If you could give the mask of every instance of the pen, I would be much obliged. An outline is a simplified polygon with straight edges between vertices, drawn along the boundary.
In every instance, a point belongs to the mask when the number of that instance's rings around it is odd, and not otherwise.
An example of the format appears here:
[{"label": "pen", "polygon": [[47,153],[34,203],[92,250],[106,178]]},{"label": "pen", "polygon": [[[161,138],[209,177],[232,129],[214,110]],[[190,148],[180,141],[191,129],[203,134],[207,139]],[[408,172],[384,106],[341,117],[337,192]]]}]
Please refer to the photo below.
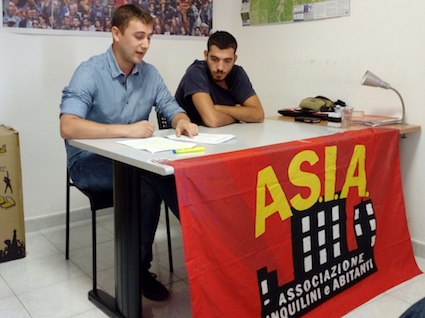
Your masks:
[{"label": "pen", "polygon": [[173,150],[173,153],[178,154],[190,153],[195,152],[201,152],[205,150],[206,149],[202,146],[197,146],[199,147],[185,148],[181,149],[177,149]]}]

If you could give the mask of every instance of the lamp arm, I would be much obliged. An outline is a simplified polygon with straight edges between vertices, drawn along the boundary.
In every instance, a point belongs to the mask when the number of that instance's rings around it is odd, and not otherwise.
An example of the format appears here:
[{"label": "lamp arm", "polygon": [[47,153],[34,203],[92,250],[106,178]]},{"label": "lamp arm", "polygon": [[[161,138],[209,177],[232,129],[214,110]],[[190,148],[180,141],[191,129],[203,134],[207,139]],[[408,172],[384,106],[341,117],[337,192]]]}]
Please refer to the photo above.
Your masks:
[{"label": "lamp arm", "polygon": [[392,87],[389,87],[389,89],[394,91],[399,97],[401,101],[402,105],[402,124],[405,125],[405,107],[403,99],[401,95],[397,90]]}]

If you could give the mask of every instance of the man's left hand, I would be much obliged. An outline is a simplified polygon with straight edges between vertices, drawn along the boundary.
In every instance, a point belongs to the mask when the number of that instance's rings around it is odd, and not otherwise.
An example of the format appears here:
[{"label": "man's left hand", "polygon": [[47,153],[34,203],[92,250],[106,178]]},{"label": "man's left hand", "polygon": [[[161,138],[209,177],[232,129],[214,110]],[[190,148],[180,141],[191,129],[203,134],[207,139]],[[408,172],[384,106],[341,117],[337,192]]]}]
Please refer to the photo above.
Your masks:
[{"label": "man's left hand", "polygon": [[182,135],[185,135],[191,138],[198,134],[198,125],[197,125],[193,123],[188,120],[184,119],[180,119],[177,123],[176,128],[175,126],[176,136],[179,137]]},{"label": "man's left hand", "polygon": [[198,134],[198,125],[192,123],[186,113],[179,113],[174,116],[174,117],[171,122],[172,127],[175,128],[177,138],[178,137],[182,136],[180,135],[185,135],[191,138]]}]

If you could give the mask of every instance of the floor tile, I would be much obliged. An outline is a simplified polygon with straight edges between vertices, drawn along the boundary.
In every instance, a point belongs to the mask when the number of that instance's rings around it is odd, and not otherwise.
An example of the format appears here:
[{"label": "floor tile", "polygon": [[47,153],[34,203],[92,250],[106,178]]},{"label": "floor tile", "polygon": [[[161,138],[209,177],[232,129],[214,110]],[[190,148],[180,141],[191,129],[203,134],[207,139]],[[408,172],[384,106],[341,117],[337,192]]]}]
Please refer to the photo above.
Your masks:
[{"label": "floor tile", "polygon": [[66,318],[76,314],[80,314],[96,308],[90,301],[88,301],[87,295],[91,285],[91,279],[87,276],[71,279],[58,283],[35,289],[22,293],[16,294],[22,303],[29,312],[33,318]]},{"label": "floor tile", "polygon": [[114,232],[114,222],[113,215],[108,215],[110,216],[103,216],[98,218],[97,221],[98,225],[102,226],[104,228],[113,234]]},{"label": "floor tile", "polygon": [[24,259],[27,261],[32,260],[43,258],[54,255],[58,255],[62,254],[60,250],[49,240],[39,232],[32,232],[26,234],[26,255]]},{"label": "floor tile", "polygon": [[68,318],[108,318],[108,316],[98,309],[97,308],[80,314],[74,315],[71,317]]},{"label": "floor tile", "polygon": [[0,299],[3,298],[14,295],[13,294],[13,292],[6,283],[2,276],[0,274]]},{"label": "floor tile", "polygon": [[[91,247],[92,241],[92,231],[91,222],[87,224],[81,224],[78,226],[74,226],[70,227],[70,251],[81,248],[86,247]],[[65,227],[60,228],[53,232],[43,233],[60,251],[65,252]],[[113,233],[103,227],[104,226],[97,225],[96,230],[96,234],[97,242],[100,243],[115,239]]]},{"label": "floor tile", "polygon": [[0,317],[9,318],[31,318],[30,314],[29,313],[18,299],[16,296],[8,296],[10,297],[0,298]]},{"label": "floor tile", "polygon": [[[108,268],[114,266],[114,240],[108,241],[97,244],[97,269],[100,270]],[[70,253],[70,259],[82,270],[86,273],[92,276],[92,245],[85,247],[73,250]]]},{"label": "floor tile", "polygon": [[420,257],[415,257],[418,267],[420,268],[422,272],[425,272],[425,259]]},{"label": "floor tile", "polygon": [[389,295],[384,295],[368,303],[359,307],[353,311],[343,317],[346,318],[380,318],[378,317],[387,318],[397,318],[409,307],[408,303],[396,297]]},{"label": "floor tile", "polygon": [[98,270],[97,277],[97,282],[98,288],[99,288],[108,293],[109,295],[114,296],[115,294],[115,268],[113,265],[113,267],[102,269],[104,270]]},{"label": "floor tile", "polygon": [[32,260],[23,258],[23,259],[7,262],[0,265],[0,273],[8,285],[15,293],[19,293],[51,285],[56,283],[83,276],[84,274],[78,267],[71,262],[66,261],[63,254],[46,257],[41,259]]},{"label": "floor tile", "polygon": [[391,296],[396,297],[402,299],[410,304],[412,304],[416,302],[425,296],[425,274],[421,274],[404,283],[389,291],[388,292]]}]

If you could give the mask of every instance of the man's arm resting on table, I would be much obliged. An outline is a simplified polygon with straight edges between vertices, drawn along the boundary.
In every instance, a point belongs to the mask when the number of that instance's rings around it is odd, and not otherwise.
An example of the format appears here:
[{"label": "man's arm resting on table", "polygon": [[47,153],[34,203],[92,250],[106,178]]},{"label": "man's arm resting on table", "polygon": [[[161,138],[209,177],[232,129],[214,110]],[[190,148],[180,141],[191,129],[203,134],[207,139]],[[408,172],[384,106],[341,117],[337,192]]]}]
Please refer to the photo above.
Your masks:
[{"label": "man's arm resting on table", "polygon": [[245,101],[243,105],[228,106],[222,105],[214,105],[214,104],[209,94],[201,92],[192,95],[192,100],[200,115],[205,125],[211,127],[218,127],[231,124],[237,121],[252,122],[263,122],[264,118],[264,112],[261,103],[256,95],[252,96]]},{"label": "man's arm resting on table", "polygon": [[209,127],[218,127],[228,125],[237,121],[231,116],[217,110],[211,98],[211,96],[207,93],[201,92],[192,94],[192,101],[200,115],[204,124]]},{"label": "man's arm resting on table", "polygon": [[103,124],[81,118],[75,115],[67,114],[62,114],[60,118],[60,132],[63,139],[79,139],[83,138],[87,139],[128,137],[129,138],[143,138],[152,136],[155,126],[151,123],[145,120],[130,124]]},{"label": "man's arm resting on table", "polygon": [[229,106],[221,105],[215,105],[215,108],[219,111],[228,115],[232,117],[236,120],[249,123],[258,123],[264,121],[264,112],[260,101],[257,95],[253,95],[246,100],[242,105]]}]

